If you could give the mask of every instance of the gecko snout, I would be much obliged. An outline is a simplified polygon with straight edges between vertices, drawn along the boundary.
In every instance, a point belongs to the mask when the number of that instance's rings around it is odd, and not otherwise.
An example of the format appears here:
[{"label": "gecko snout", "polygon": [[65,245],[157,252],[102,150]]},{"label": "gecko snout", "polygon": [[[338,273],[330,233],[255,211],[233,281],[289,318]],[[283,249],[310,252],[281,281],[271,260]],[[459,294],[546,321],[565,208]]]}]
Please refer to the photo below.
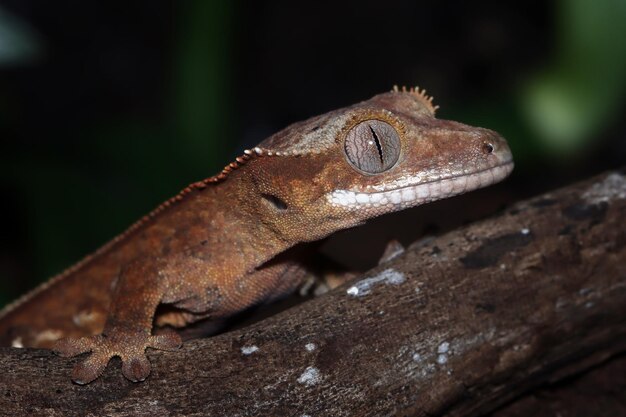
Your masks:
[{"label": "gecko snout", "polygon": [[484,129],[485,130],[480,146],[480,152],[490,159],[494,159],[494,165],[500,165],[510,163],[512,162],[512,153],[505,139],[496,132]]}]

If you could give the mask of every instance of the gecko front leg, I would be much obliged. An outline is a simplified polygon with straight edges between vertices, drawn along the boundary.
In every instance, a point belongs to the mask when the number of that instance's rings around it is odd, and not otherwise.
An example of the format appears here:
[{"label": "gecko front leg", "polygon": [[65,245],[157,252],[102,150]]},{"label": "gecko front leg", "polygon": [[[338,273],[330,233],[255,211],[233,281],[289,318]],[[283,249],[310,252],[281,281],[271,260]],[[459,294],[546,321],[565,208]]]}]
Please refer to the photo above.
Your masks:
[{"label": "gecko front leg", "polygon": [[182,344],[180,336],[173,331],[152,335],[153,319],[157,307],[163,298],[167,289],[166,280],[161,274],[158,267],[159,261],[154,258],[142,258],[132,263],[121,272],[113,296],[110,310],[102,334],[98,335],[78,338],[68,338],[58,341],[53,348],[61,356],[70,357],[89,352],[91,355],[75,366],[72,372],[72,380],[79,384],[86,384],[94,380],[103,372],[111,358],[118,356],[123,361],[122,370],[124,377],[134,382],[145,380],[150,372],[150,364],[145,354],[146,348],[169,350],[179,348]]}]

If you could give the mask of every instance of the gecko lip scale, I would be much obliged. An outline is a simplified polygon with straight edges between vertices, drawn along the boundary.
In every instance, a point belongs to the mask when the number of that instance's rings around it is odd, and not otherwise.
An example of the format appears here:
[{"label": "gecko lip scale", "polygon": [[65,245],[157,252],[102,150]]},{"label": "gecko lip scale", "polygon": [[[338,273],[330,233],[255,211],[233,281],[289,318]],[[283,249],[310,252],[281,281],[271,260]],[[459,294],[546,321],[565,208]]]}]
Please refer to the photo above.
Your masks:
[{"label": "gecko lip scale", "polygon": [[453,176],[434,181],[408,186],[386,191],[369,193],[346,190],[336,190],[326,195],[327,200],[334,205],[349,208],[358,208],[392,206],[397,206],[398,209],[413,206],[449,197],[487,186],[497,182],[509,175],[515,164],[511,161],[473,173]]}]

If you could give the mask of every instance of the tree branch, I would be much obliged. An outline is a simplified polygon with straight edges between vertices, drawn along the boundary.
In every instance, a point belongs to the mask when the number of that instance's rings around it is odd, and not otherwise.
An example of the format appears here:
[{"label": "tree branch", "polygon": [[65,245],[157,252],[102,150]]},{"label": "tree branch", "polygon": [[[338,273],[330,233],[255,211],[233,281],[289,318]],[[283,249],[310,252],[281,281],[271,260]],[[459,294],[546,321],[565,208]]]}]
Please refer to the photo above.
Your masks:
[{"label": "tree branch", "polygon": [[205,339],[188,342],[180,352],[150,354],[154,371],[147,381],[135,385],[122,378],[118,363],[108,368],[102,378],[87,386],[73,385],[68,378],[73,363],[44,350],[0,348],[0,410],[10,415],[107,415],[324,416],[437,415],[468,416],[488,412],[541,382],[558,380],[626,349],[626,177],[621,173],[611,173],[520,203],[497,217],[465,227],[425,243],[416,244],[400,256],[335,291],[243,329]]}]

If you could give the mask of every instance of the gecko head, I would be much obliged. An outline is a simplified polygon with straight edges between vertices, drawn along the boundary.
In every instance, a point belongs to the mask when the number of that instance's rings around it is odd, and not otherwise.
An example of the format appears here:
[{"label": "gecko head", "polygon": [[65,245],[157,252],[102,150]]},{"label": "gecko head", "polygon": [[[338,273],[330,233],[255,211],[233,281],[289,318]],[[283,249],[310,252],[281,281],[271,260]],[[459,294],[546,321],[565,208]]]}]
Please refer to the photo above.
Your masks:
[{"label": "gecko head", "polygon": [[255,158],[242,173],[258,198],[251,208],[259,219],[285,238],[299,241],[316,240],[339,230],[357,225],[370,218],[463,193],[495,183],[505,178],[513,170],[513,161],[507,142],[494,131],[435,118],[432,100],[419,90],[395,90],[391,92],[378,95],[367,101],[292,125],[262,142],[256,152],[270,157]]}]

